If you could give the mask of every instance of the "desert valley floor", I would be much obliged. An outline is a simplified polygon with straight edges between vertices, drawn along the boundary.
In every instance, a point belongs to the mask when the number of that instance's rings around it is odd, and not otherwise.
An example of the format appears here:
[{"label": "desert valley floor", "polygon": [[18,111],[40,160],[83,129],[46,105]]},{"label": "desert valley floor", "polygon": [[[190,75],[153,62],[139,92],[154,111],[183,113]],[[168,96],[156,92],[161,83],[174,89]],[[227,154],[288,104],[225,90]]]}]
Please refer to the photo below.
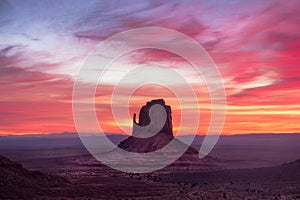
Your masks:
[{"label": "desert valley floor", "polygon": [[[136,174],[120,172],[105,166],[91,156],[85,149],[76,135],[69,133],[55,135],[43,136],[18,136],[0,137],[0,154],[11,160],[1,157],[0,162],[0,199],[300,199],[300,135],[296,134],[284,135],[263,135],[259,136],[249,135],[223,136],[209,156],[209,159],[195,167],[188,164],[172,165],[155,172],[143,174]],[[198,136],[192,146],[196,149],[199,147],[203,138]],[[116,144],[123,140],[125,136],[110,136]]]}]

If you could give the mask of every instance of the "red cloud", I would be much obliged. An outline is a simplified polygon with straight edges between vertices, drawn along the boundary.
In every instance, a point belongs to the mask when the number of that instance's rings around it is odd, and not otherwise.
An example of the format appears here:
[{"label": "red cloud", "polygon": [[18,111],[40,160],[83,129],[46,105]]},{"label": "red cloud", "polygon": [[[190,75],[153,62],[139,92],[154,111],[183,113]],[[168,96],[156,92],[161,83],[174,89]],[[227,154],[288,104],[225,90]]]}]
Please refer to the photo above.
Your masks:
[{"label": "red cloud", "polygon": [[[90,39],[95,42],[91,46],[115,33],[132,28],[151,26],[157,26],[174,29],[188,35],[202,44],[212,57],[218,66],[224,79],[226,90],[228,94],[228,103],[227,122],[224,129],[224,133],[269,132],[293,132],[299,130],[298,115],[294,111],[299,111],[300,73],[299,67],[300,59],[300,38],[299,13],[300,1],[280,2],[274,1],[263,4],[263,6],[248,2],[231,6],[225,6],[220,3],[207,4],[198,2],[183,6],[176,3],[138,5],[134,13],[128,4],[128,10],[111,10],[104,20],[97,10],[82,18],[78,22],[74,22],[74,33],[70,37],[77,37],[81,45],[83,39]],[[0,133],[18,133],[75,131],[72,115],[72,97],[73,79],[68,75],[59,75],[54,73],[52,69],[63,68],[69,63],[49,63],[49,58],[57,52],[32,52],[26,45],[6,45],[0,52],[0,118]],[[98,88],[96,107],[100,120],[106,132],[119,132],[111,113],[110,106],[110,95],[115,87],[107,84]],[[160,51],[146,50],[142,52],[144,59],[140,59],[140,53],[130,58],[137,63],[163,62],[169,67],[183,67],[184,60],[176,55]],[[166,94],[164,90],[151,87],[146,90],[139,90],[132,99],[139,103],[130,103],[130,112],[137,111],[140,106],[154,96],[158,97]],[[171,93],[164,97],[174,104],[174,111],[175,121],[181,116],[175,99]],[[198,92],[199,101],[204,104],[210,104],[208,92]],[[203,110],[203,121],[207,126],[210,116],[209,107]],[[268,79],[267,83],[261,84],[261,77]],[[267,110],[267,114],[264,106],[276,106]],[[201,125],[199,132],[204,132],[205,127]],[[285,107],[294,105],[293,110]],[[42,45],[44,41],[35,41]],[[89,83],[84,86],[90,88]]]}]

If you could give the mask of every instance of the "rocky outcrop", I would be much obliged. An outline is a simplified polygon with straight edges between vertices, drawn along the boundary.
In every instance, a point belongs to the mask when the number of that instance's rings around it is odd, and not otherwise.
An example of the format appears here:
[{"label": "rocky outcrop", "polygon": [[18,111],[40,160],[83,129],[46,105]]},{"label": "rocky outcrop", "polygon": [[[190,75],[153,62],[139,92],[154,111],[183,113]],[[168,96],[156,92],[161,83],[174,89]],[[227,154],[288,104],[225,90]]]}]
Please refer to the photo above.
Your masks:
[{"label": "rocky outcrop", "polygon": [[155,135],[151,137],[145,138],[135,137],[136,133],[124,140],[118,145],[118,147],[130,152],[146,153],[155,151],[160,149],[164,147],[173,141],[172,146],[170,149],[172,151],[164,153],[174,154],[171,152],[177,149],[187,149],[183,155],[174,163],[170,166],[165,169],[168,170],[172,167],[178,168],[182,167],[186,169],[187,166],[191,167],[196,167],[196,169],[207,169],[216,168],[217,160],[213,158],[208,156],[203,159],[199,158],[197,150],[191,147],[187,147],[187,145],[174,137],[173,135],[172,116],[171,107],[165,104],[165,101],[162,99],[157,99],[146,103],[140,110],[139,117],[139,122],[136,121],[136,116],[134,114],[133,125],[137,125],[142,127],[147,126],[150,122],[149,111],[152,105],[158,104],[164,107],[167,114],[166,121],[163,127],[160,132]]},{"label": "rocky outcrop", "polygon": [[156,104],[161,105],[165,110],[167,115],[165,123],[163,127],[160,131],[167,135],[173,136],[172,114],[171,107],[168,105],[166,105],[164,100],[162,99],[157,99],[146,103],[140,110],[139,115],[139,121],[137,124],[136,119],[136,114],[134,113],[133,123],[139,126],[143,127],[149,124],[150,122],[150,120],[149,111],[152,106]]},{"label": "rocky outcrop", "polygon": [[151,137],[143,138],[136,137],[136,135],[141,134],[134,131],[133,132],[132,136],[121,142],[118,146],[126,151],[142,153],[152,152],[162,148],[165,146],[174,138],[173,135],[171,108],[170,106],[166,105],[164,100],[162,99],[157,99],[146,103],[140,110],[139,117],[139,122],[136,121],[136,114],[134,114],[133,123],[133,127],[136,125],[142,127],[144,127],[150,124],[150,118],[149,113],[150,109],[153,105],[158,104],[164,107],[167,115],[165,123],[163,127],[158,133]]},{"label": "rocky outcrop", "polygon": [[55,190],[53,188],[60,186],[64,186],[68,184],[66,180],[60,177],[52,175],[46,175],[41,172],[37,171],[30,171],[26,169],[20,164],[12,161],[5,157],[0,155],[0,199],[26,199],[30,198],[47,196],[48,197],[53,195],[57,195]]}]

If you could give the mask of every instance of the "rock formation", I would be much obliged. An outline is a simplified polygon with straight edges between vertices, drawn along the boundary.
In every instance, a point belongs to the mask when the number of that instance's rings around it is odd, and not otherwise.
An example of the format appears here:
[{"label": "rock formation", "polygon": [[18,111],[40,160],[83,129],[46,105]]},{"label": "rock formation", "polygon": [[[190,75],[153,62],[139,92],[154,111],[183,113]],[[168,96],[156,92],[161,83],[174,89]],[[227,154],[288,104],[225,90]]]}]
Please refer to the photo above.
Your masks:
[{"label": "rock formation", "polygon": [[36,197],[42,198],[44,196],[51,196],[57,193],[53,188],[61,186],[65,186],[69,183],[64,179],[54,175],[46,175],[41,172],[37,171],[30,171],[26,169],[20,164],[12,161],[5,157],[0,155],[0,199],[26,199]]},{"label": "rock formation", "polygon": [[[144,126],[148,125],[150,122],[149,111],[152,105],[158,104],[164,107],[167,114],[166,121],[161,131],[152,137],[144,138],[135,137],[135,134],[139,134],[133,132],[133,135],[129,137],[120,143],[118,147],[130,152],[134,152],[143,153],[152,152],[160,149],[164,147],[169,144],[172,140],[174,141],[172,149],[179,149],[184,146],[186,147],[186,144],[173,137],[172,114],[171,107],[165,104],[165,101],[162,99],[157,99],[146,103],[140,110],[139,117],[139,122],[136,121],[136,116],[134,113],[133,125]],[[184,168],[188,166],[196,167],[198,169],[214,168],[217,161],[213,157],[208,156],[203,159],[199,158],[197,150],[191,147],[187,147],[185,153],[174,163],[167,168],[173,167],[177,170],[179,166]],[[171,154],[173,152],[168,152]]]},{"label": "rock formation", "polygon": [[121,142],[118,146],[123,149],[132,152],[136,152],[143,153],[155,151],[165,146],[174,138],[173,134],[171,110],[171,107],[165,104],[165,101],[162,99],[157,99],[146,103],[140,110],[139,117],[139,122],[136,121],[136,114],[134,114],[133,122],[133,126],[136,125],[143,127],[149,124],[150,120],[149,111],[152,105],[158,104],[164,107],[166,111],[167,115],[165,123],[161,131],[155,135],[151,137],[145,138],[139,138],[134,136],[139,133],[137,133],[133,132],[132,136]]},{"label": "rock formation", "polygon": [[[136,114],[134,113],[133,123],[137,125],[142,127],[148,125],[150,122],[149,111],[152,106],[156,104],[158,104],[165,108],[167,116],[166,121],[164,126],[161,130],[160,132],[163,132],[168,135],[173,136],[172,116],[171,107],[168,105],[166,105],[164,100],[162,99],[158,99],[145,103],[147,104],[140,109],[139,117],[139,121],[137,124],[136,119]],[[133,131],[133,135],[134,137],[134,133]]]}]

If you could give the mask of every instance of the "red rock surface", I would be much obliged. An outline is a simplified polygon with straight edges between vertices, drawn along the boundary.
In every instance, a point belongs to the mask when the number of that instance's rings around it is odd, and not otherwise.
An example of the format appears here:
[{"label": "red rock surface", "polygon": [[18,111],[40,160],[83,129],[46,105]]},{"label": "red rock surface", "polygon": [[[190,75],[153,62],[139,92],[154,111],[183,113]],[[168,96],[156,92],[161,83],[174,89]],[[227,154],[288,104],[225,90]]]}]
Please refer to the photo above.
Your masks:
[{"label": "red rock surface", "polygon": [[195,167],[199,170],[200,169],[213,168],[217,166],[217,160],[213,158],[208,156],[202,160],[198,156],[198,151],[192,147],[187,147],[187,145],[174,137],[173,135],[172,114],[171,106],[165,104],[165,101],[162,99],[157,99],[146,103],[140,110],[139,117],[139,122],[137,123],[134,115],[133,123],[143,127],[150,123],[149,111],[151,107],[156,104],[162,105],[166,110],[167,115],[167,119],[164,126],[160,132],[153,136],[148,138],[139,138],[134,136],[134,134],[121,142],[118,146],[119,147],[127,151],[132,152],[144,153],[151,152],[158,150],[164,147],[170,143],[170,141],[174,140],[174,142],[168,153],[172,154],[172,151],[183,148],[187,149],[183,155],[174,163],[169,167]]}]

